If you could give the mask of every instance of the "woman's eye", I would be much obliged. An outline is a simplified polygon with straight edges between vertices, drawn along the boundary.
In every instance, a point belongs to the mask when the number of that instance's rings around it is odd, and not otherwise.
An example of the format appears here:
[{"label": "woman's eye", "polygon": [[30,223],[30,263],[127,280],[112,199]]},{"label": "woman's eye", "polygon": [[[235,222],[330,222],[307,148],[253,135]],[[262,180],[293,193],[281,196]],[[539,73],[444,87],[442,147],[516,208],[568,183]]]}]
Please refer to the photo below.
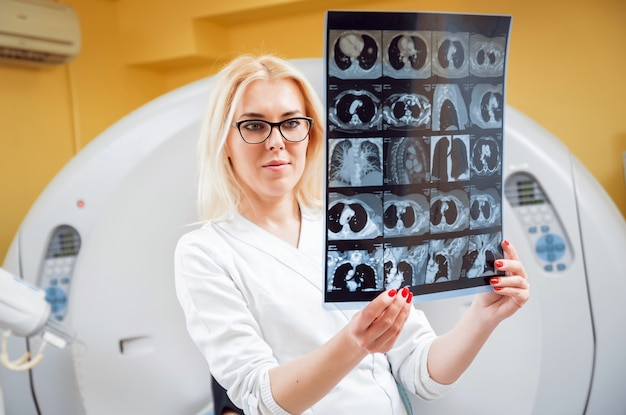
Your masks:
[{"label": "woman's eye", "polygon": [[265,125],[263,123],[259,122],[246,122],[241,126],[245,129],[251,131],[260,131],[265,129]]},{"label": "woman's eye", "polygon": [[285,128],[290,129],[294,129],[299,127],[301,123],[301,120],[295,119],[290,119],[292,120],[287,120],[283,122],[282,127]]}]

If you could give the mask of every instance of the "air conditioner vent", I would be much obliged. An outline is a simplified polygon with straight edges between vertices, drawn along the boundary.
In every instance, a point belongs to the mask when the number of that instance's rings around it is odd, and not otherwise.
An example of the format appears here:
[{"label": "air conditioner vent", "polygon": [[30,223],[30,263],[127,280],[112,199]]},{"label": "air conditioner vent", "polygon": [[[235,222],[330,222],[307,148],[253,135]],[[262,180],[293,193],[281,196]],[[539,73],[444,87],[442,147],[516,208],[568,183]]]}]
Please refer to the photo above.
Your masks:
[{"label": "air conditioner vent", "polygon": [[68,55],[63,55],[29,50],[0,47],[0,60],[4,60],[13,63],[23,62],[26,63],[35,63],[53,65],[64,64],[68,59]]}]

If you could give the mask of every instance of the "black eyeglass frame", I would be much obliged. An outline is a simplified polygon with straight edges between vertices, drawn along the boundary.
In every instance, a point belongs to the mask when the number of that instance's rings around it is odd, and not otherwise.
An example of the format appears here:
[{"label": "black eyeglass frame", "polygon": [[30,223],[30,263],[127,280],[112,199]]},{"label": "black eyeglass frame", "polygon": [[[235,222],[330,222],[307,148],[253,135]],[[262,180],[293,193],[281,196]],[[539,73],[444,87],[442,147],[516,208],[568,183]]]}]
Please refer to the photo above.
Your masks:
[{"label": "black eyeglass frame", "polygon": [[[232,127],[236,127],[241,137],[246,143],[251,144],[260,144],[266,141],[270,136],[272,132],[274,127],[278,128],[279,132],[284,139],[289,142],[300,142],[305,140],[309,136],[311,128],[314,123],[314,119],[310,117],[300,116],[302,117],[293,117],[277,122],[271,122],[266,120],[260,119],[247,119],[238,121],[231,124]],[[262,141],[256,142],[250,142],[245,139],[241,131],[241,125],[247,122],[260,122],[270,126],[270,129],[267,136]],[[304,120],[308,121],[308,130],[302,139],[298,140],[291,140],[286,137],[285,136],[282,131],[281,126],[285,123],[289,122],[295,120]]]}]

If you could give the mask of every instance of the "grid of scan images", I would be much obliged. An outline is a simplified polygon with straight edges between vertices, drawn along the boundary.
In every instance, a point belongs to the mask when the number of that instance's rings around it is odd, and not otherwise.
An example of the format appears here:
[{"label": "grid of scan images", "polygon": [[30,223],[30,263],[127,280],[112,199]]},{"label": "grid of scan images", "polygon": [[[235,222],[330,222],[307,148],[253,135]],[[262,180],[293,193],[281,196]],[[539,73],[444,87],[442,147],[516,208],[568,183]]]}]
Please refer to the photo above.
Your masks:
[{"label": "grid of scan images", "polygon": [[511,18],[507,16],[396,12],[358,12],[328,11],[326,18],[326,103],[327,107],[326,236],[326,302],[369,301],[385,289],[410,287],[416,302],[430,294],[462,295],[464,290],[489,285],[489,277],[495,275],[494,260],[502,257],[502,174],[504,95],[506,57]]}]

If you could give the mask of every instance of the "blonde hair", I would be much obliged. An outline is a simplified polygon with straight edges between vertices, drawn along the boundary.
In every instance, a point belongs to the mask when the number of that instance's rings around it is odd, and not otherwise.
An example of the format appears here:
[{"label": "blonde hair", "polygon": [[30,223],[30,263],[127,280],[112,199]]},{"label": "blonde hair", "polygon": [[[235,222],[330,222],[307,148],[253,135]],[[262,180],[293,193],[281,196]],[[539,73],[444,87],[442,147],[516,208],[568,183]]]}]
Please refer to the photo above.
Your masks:
[{"label": "blonde hair", "polygon": [[309,136],[305,169],[295,189],[296,198],[302,210],[314,214],[320,213],[323,203],[322,199],[324,162],[322,153],[324,148],[324,121],[321,103],[317,94],[304,75],[283,59],[270,55],[253,56],[245,54],[235,59],[225,66],[215,77],[201,131],[198,149],[199,165],[198,192],[198,207],[201,220],[205,221],[226,219],[231,217],[237,210],[243,193],[225,154],[225,146],[236,108],[246,87],[255,80],[267,80],[286,79],[293,80],[301,91],[305,105],[305,115],[314,119]]}]

